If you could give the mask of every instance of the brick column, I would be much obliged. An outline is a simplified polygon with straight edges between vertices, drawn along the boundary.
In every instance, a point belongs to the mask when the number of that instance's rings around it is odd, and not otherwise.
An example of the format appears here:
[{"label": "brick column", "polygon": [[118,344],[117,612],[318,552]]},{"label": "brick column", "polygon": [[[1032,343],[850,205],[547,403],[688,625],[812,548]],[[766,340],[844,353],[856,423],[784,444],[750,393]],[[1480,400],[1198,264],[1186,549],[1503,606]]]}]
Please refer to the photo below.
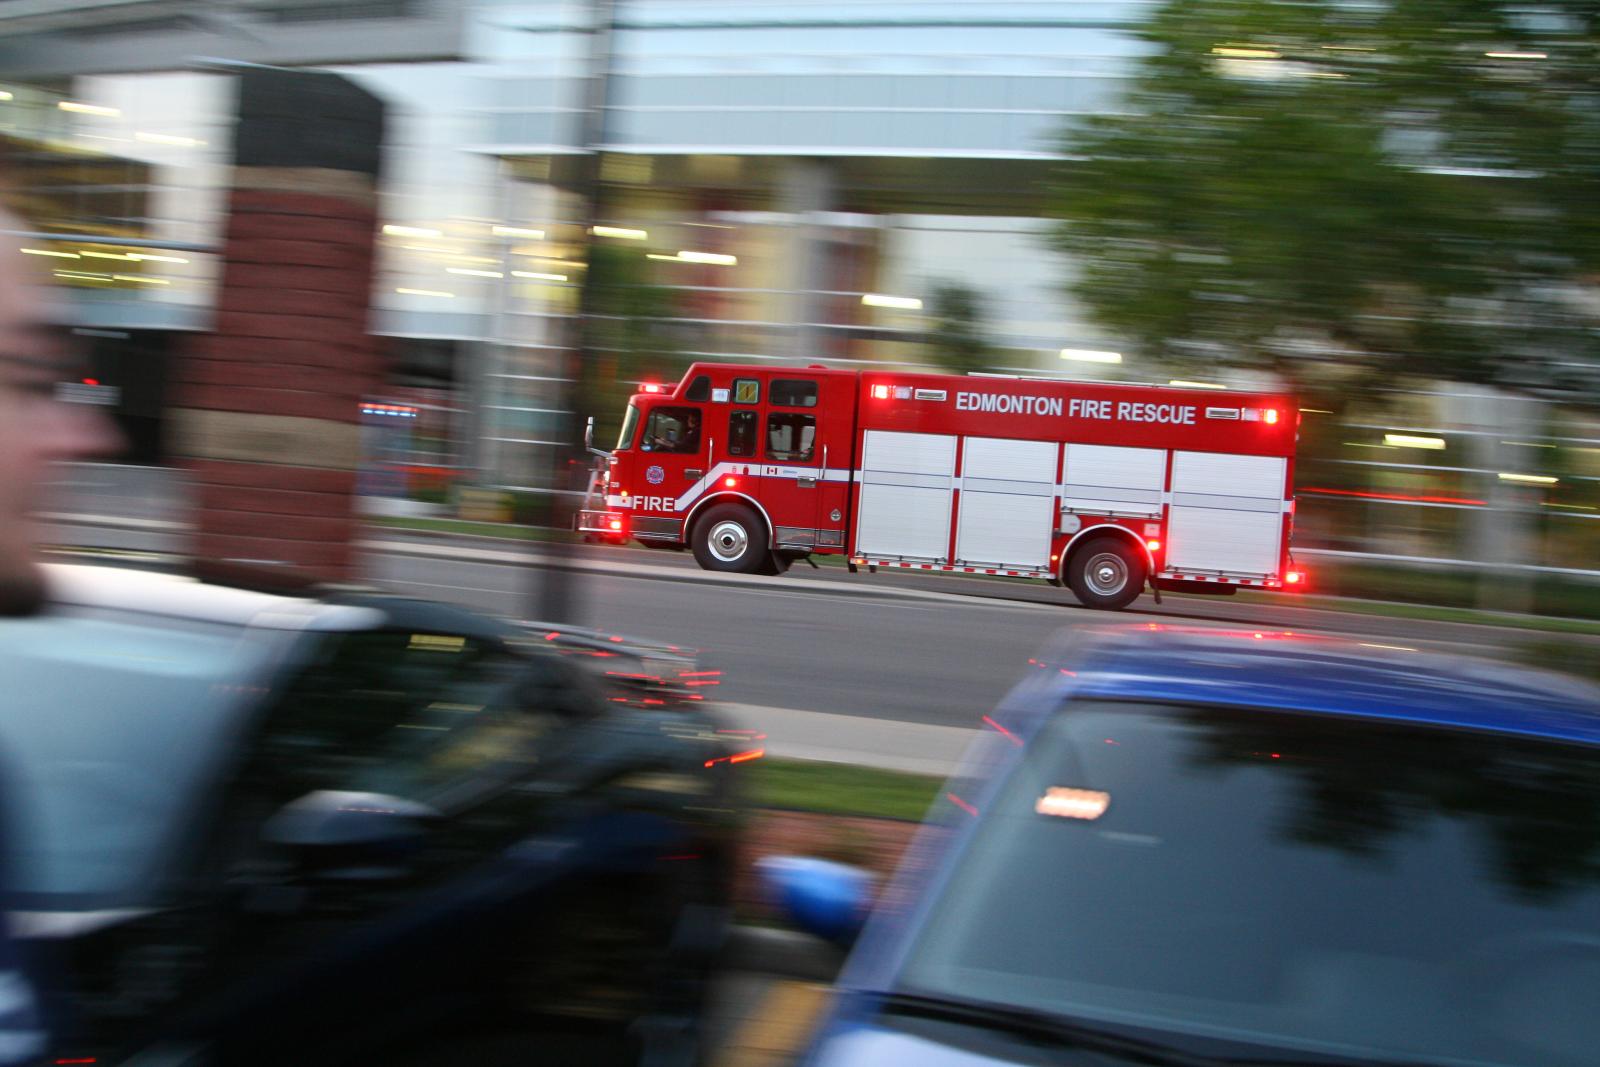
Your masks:
[{"label": "brick column", "polygon": [[354,574],[355,490],[360,453],[359,399],[379,387],[383,374],[374,340],[367,332],[376,224],[376,195],[384,109],[381,102],[340,75],[253,69],[240,76],[234,167],[223,246],[215,331],[192,344],[175,365],[174,451],[192,475],[197,490],[195,557],[207,561],[253,561],[283,564],[325,579]]}]

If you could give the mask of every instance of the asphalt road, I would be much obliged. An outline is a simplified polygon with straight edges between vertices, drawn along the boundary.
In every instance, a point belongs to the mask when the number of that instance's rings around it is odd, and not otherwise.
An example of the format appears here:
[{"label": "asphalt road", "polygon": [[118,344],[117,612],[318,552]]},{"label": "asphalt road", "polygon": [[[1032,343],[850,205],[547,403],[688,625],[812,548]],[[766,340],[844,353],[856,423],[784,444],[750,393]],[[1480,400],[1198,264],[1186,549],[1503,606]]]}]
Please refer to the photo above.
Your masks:
[{"label": "asphalt road", "polygon": [[[1277,629],[1347,635],[1374,645],[1447,649],[1499,656],[1541,635],[1515,629],[1385,618],[1281,605],[1245,604],[1230,598],[1167,598],[1159,608],[1146,595],[1131,609],[1115,615],[1081,608],[1068,592],[1047,585],[933,575],[849,574],[838,568],[795,567],[786,576],[723,584],[704,575],[686,553],[586,545],[569,557],[579,567],[577,623],[703,648],[709,663],[726,671],[718,698],[739,703],[972,728],[1027,668],[1027,660],[1058,631],[1086,625],[1146,623]],[[368,557],[371,577],[398,590],[521,618],[537,617],[542,566],[526,566],[496,558],[506,553],[544,556],[550,546],[510,547],[504,542],[429,539],[381,533]],[[413,553],[475,553],[489,558],[448,558]]]}]

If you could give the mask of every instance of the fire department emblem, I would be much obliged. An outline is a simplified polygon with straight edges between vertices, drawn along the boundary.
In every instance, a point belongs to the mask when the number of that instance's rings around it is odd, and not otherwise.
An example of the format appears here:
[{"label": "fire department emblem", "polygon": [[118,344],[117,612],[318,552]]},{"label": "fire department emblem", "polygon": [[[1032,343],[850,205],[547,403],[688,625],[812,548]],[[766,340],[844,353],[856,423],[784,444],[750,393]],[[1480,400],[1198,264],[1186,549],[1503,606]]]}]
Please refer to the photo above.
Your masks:
[{"label": "fire department emblem", "polygon": [[657,464],[649,467],[645,474],[648,482],[653,485],[660,485],[665,479],[665,473],[663,468]]},{"label": "fire department emblem", "polygon": [[830,515],[830,520],[836,522],[840,521],[842,517],[841,511],[838,509],[833,509]]}]

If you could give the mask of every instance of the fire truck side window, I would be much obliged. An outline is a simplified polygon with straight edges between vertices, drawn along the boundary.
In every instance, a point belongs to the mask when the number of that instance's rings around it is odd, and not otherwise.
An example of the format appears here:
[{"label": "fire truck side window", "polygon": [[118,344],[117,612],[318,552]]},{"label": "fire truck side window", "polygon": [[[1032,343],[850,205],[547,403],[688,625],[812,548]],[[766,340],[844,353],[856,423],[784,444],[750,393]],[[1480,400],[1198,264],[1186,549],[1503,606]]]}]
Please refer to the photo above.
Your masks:
[{"label": "fire truck side window", "polygon": [[770,401],[773,406],[794,407],[816,407],[818,400],[818,387],[815,381],[802,380],[774,379],[770,386]]},{"label": "fire truck side window", "polygon": [[679,453],[692,454],[698,452],[700,445],[700,413],[698,409],[682,407],[665,407],[652,410],[640,446],[641,450],[662,453]]},{"label": "fire truck side window", "polygon": [[756,411],[736,411],[731,413],[729,424],[728,449],[730,456],[753,457],[757,452],[758,432],[758,417]]},{"label": "fire truck side window", "polygon": [[775,412],[768,415],[768,458],[781,461],[806,462],[811,460],[815,452],[816,421],[813,415]]}]

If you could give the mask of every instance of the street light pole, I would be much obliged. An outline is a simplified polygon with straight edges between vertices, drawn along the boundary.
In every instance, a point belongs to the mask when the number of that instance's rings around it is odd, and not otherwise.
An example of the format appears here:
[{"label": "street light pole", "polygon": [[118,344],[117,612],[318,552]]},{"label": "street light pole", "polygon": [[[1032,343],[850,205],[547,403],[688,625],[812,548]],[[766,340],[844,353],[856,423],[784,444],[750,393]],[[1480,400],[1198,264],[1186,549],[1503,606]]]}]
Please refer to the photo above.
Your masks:
[{"label": "street light pole", "polygon": [[[579,118],[577,172],[574,190],[577,194],[585,263],[576,312],[557,376],[558,408],[567,414],[555,457],[556,488],[569,491],[575,483],[573,474],[579,462],[589,463],[588,451],[577,444],[577,426],[585,413],[574,411],[578,402],[594,394],[590,381],[595,343],[593,319],[597,273],[593,258],[594,227],[602,222],[604,185],[601,178],[601,147],[606,143],[606,123],[612,64],[612,41],[615,24],[615,0],[590,0],[590,44],[584,106]],[[547,622],[577,622],[576,576],[570,566],[574,552],[566,541],[558,540],[546,546],[547,564],[537,585],[536,617]],[[562,491],[553,495],[555,527],[570,530],[575,509],[568,505],[569,495]]]}]

